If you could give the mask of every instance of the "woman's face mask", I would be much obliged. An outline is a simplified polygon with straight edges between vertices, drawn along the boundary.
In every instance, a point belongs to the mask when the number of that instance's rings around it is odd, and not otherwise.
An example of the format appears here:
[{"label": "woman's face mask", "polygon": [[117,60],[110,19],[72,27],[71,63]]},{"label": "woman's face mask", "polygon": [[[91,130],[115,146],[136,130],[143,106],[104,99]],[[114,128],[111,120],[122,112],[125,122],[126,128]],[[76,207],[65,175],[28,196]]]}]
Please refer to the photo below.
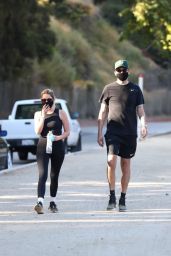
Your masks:
[{"label": "woman's face mask", "polygon": [[45,99],[41,99],[42,104],[43,106],[46,105],[50,107],[51,108],[52,107],[54,102],[52,98],[49,98]]}]

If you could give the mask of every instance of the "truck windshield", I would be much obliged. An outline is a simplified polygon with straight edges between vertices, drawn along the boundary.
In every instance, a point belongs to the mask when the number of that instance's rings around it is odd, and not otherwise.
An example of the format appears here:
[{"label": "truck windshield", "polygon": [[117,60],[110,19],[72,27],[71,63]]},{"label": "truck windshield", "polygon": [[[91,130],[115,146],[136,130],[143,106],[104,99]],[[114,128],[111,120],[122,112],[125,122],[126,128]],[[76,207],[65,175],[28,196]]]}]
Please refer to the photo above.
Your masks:
[{"label": "truck windshield", "polygon": [[[15,119],[33,119],[34,117],[34,113],[37,111],[41,111],[42,107],[41,103],[37,104],[29,104],[19,105],[17,108]],[[56,107],[60,109],[61,109],[61,105],[60,103],[56,103]]]}]

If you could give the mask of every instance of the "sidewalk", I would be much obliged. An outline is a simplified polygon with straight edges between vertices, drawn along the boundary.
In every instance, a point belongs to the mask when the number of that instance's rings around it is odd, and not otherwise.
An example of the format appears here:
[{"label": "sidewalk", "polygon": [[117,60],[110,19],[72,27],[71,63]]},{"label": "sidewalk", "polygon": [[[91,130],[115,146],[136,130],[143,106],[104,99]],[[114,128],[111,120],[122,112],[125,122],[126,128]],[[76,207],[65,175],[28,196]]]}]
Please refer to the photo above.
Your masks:
[{"label": "sidewalk", "polygon": [[[149,119],[148,124],[148,136],[153,136],[165,134],[171,133],[171,120],[159,119]],[[97,135],[97,121],[95,120],[82,120],[80,121],[81,127],[83,132],[96,133]],[[105,130],[105,127],[104,128]]]},{"label": "sidewalk", "polygon": [[[106,180],[105,166],[106,164],[106,152],[105,148],[93,149],[85,152],[70,154],[66,157],[60,178],[58,198],[59,213],[55,214],[49,213],[47,209],[49,201],[49,181],[47,188],[47,194],[45,204],[45,214],[40,216],[33,211],[33,207],[36,201],[37,165],[26,167],[22,170],[16,171],[6,174],[0,176],[0,230],[0,255],[5,256],[36,256],[40,254],[43,256],[51,255],[52,256],[60,255],[65,256],[137,256],[166,256],[171,255],[171,248],[170,244],[171,232],[171,209],[170,205],[171,191],[171,177],[170,170],[171,162],[170,158],[171,146],[171,135],[165,136],[153,137],[139,143],[136,157],[132,161],[132,177],[127,196],[127,201],[128,211],[122,214],[117,210],[113,212],[107,212],[106,207],[108,200],[108,186]],[[117,171],[117,182],[116,193],[118,199],[120,192],[120,171],[118,162]]]},{"label": "sidewalk", "polygon": [[[147,121],[148,125],[150,123],[171,123],[171,117],[161,117],[155,116],[157,117],[147,117]],[[97,120],[95,119],[79,119],[79,121],[82,127],[91,126],[97,126]]]}]

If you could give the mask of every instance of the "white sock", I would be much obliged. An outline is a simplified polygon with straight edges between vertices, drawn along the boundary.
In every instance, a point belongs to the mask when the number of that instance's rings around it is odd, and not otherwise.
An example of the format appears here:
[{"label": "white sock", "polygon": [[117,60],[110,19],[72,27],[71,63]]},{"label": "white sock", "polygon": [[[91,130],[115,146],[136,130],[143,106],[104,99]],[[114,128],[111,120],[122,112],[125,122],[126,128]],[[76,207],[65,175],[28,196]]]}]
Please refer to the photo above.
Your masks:
[{"label": "white sock", "polygon": [[38,197],[38,202],[41,202],[43,205],[44,199],[45,198],[40,197]]},{"label": "white sock", "polygon": [[56,197],[51,197],[51,200],[49,201],[54,202],[56,203]]}]

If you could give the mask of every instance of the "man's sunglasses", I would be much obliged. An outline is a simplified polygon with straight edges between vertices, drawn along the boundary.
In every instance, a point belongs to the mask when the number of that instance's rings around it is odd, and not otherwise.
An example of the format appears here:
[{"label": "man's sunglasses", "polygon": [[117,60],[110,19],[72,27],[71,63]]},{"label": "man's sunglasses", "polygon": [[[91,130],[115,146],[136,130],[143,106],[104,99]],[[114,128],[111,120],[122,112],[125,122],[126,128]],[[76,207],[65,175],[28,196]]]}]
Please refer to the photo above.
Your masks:
[{"label": "man's sunglasses", "polygon": [[126,72],[128,70],[125,68],[117,68],[116,71],[120,73],[122,72]]}]

